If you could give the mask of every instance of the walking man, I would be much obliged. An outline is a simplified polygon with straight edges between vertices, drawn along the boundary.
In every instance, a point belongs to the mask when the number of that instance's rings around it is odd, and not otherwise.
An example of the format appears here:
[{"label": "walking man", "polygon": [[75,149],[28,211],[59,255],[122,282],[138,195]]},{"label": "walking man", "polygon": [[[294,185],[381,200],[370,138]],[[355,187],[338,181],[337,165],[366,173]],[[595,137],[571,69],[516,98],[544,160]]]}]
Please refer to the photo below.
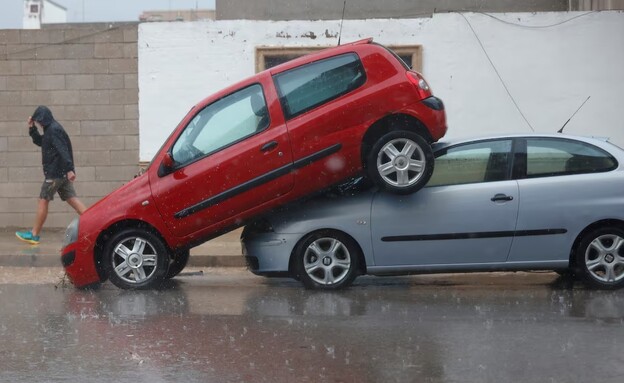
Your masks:
[{"label": "walking man", "polygon": [[[61,125],[54,119],[51,110],[45,106],[39,106],[28,120],[29,133],[34,143],[42,148],[42,158],[43,170],[45,179],[41,189],[34,226],[31,231],[17,231],[16,236],[21,240],[33,244],[38,244],[40,239],[40,231],[47,217],[49,202],[53,200],[55,192],[59,194],[61,200],[66,201],[78,214],[82,214],[86,208],[77,197],[72,183],[76,179],[73,157],[72,146],[69,137]],[[38,133],[40,128],[44,134]]]}]

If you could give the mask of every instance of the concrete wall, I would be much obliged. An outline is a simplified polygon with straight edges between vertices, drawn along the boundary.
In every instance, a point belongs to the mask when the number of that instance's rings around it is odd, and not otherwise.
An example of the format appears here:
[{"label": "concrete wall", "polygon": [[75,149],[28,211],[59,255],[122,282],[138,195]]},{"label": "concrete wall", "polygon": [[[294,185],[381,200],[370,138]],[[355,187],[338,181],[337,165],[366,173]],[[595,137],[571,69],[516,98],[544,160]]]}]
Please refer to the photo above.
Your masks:
[{"label": "concrete wall", "polygon": [[[33,223],[35,209],[43,177],[40,148],[34,145],[28,135],[26,121],[38,104],[48,105],[57,119],[65,128],[72,140],[77,174],[76,188],[79,198],[89,205],[133,177],[138,171],[138,130],[137,25],[126,25],[119,27],[98,27],[39,30],[0,30],[0,227],[30,227]],[[46,227],[65,227],[76,214],[56,196],[51,206]]]},{"label": "concrete wall", "polygon": [[604,10],[620,10],[624,9],[624,0],[570,0],[570,11],[581,11]]},{"label": "concrete wall", "polygon": [[207,10],[203,9],[199,10],[193,9],[185,10],[161,10],[145,11],[139,16],[139,20],[143,22],[152,22],[175,21],[187,21],[210,20],[215,20],[215,10]]},{"label": "concrete wall", "polygon": [[[421,16],[430,15],[435,12],[459,11],[467,12],[471,11],[486,12],[527,12],[568,11],[569,0],[420,0],[346,0],[345,19],[396,18],[412,18]],[[215,0],[217,19],[231,20],[236,19],[265,20],[296,20],[301,19],[303,15],[309,20],[333,20],[341,18],[344,2],[337,0],[239,0]]]},{"label": "concrete wall", "polygon": [[[448,137],[474,135],[490,132],[531,132],[530,128],[513,104],[472,31],[471,25],[523,113],[536,132],[556,132],[589,95],[590,100],[566,127],[566,132],[588,135],[610,136],[614,142],[624,146],[624,98],[620,95],[624,79],[624,12],[574,13],[496,14],[497,19],[481,14],[436,14],[433,18],[390,20],[349,20],[344,23],[342,42],[348,42],[371,36],[377,41],[389,45],[423,45],[423,71],[435,94],[445,100],[449,125]],[[214,22],[141,24],[139,30],[140,144],[141,158],[148,161],[192,105],[208,95],[255,73],[255,48],[261,46],[336,46],[340,21],[223,21]]]}]

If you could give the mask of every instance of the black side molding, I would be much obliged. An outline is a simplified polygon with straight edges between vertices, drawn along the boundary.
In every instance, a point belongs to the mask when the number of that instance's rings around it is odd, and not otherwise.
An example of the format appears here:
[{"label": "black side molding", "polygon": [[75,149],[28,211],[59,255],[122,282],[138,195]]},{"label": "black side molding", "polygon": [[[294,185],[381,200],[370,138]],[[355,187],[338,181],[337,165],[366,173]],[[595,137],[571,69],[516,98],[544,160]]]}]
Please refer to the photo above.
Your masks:
[{"label": "black side molding", "polygon": [[567,233],[567,229],[544,229],[540,230],[505,231],[485,232],[463,233],[434,234],[432,235],[417,235],[391,236],[383,237],[380,239],[384,242],[419,241],[444,240],[471,239],[497,238],[508,237],[538,236],[563,234]]}]

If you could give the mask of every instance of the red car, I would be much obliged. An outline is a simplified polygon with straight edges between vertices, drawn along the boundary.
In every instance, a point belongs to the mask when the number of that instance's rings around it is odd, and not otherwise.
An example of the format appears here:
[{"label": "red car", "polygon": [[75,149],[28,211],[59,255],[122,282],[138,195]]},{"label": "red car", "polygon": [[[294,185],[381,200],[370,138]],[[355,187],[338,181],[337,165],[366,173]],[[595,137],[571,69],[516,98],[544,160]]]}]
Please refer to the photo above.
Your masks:
[{"label": "red car", "polygon": [[214,94],[197,104],[178,125],[157,154],[146,172],[99,201],[68,227],[61,261],[75,286],[82,287],[108,279],[120,288],[149,288],[180,272],[187,263],[190,248],[244,224],[250,219],[271,209],[365,173],[381,188],[395,193],[411,193],[425,185],[434,169],[430,144],[444,136],[447,129],[443,103],[434,96],[422,76],[409,68],[390,50],[367,39],[305,56],[267,70]]}]

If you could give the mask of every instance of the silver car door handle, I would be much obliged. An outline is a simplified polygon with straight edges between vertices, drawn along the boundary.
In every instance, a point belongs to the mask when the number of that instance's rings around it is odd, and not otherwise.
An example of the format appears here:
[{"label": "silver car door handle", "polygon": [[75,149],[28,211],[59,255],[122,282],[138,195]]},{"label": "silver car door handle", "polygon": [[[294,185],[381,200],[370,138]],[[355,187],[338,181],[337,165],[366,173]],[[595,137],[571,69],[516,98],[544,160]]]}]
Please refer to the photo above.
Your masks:
[{"label": "silver car door handle", "polygon": [[504,201],[509,201],[513,200],[513,196],[510,196],[500,193],[491,198],[491,201],[495,202]]}]

